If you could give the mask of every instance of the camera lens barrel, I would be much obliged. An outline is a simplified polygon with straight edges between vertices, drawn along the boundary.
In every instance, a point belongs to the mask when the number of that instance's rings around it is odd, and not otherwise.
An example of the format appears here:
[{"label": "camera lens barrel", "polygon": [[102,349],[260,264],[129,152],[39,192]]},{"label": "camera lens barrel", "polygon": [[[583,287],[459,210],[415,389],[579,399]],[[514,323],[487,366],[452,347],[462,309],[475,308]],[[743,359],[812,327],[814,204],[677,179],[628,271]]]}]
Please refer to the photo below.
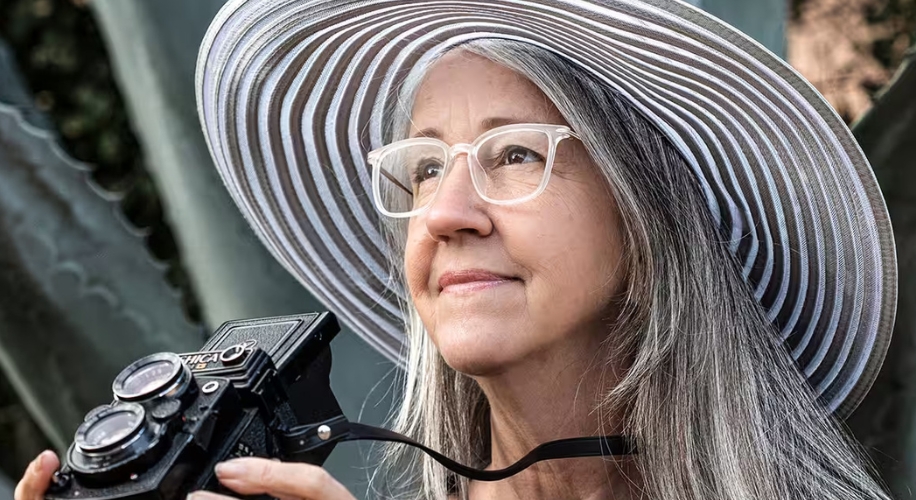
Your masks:
[{"label": "camera lens barrel", "polygon": [[193,382],[193,378],[190,370],[177,354],[165,352],[150,355],[133,362],[120,372],[112,384],[112,390],[116,399],[127,402],[141,402],[164,398],[180,398],[190,387]]},{"label": "camera lens barrel", "polygon": [[142,405],[134,403],[118,403],[106,408],[94,411],[77,429],[73,446],[70,448],[68,460],[74,472],[102,479],[118,473],[119,469],[126,464],[134,462],[156,448],[162,437],[162,425],[147,418],[146,411]]},{"label": "camera lens barrel", "polygon": [[110,406],[106,409],[96,412],[84,421],[77,431],[75,437],[76,444],[82,453],[89,455],[100,455],[123,449],[138,438],[146,426],[145,410],[141,405],[127,403],[114,406]]}]

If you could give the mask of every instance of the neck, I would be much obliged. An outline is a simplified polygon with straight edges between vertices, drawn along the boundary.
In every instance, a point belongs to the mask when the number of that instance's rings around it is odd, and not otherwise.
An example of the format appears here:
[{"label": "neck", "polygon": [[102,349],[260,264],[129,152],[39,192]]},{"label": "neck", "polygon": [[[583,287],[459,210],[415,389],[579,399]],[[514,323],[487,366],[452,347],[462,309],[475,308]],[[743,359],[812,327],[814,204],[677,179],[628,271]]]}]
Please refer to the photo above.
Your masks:
[{"label": "neck", "polygon": [[[553,440],[585,436],[614,435],[622,432],[618,416],[602,414],[597,408],[606,388],[616,385],[619,374],[603,368],[605,360],[596,354],[603,350],[594,346],[576,356],[568,356],[553,348],[548,354],[532,359],[492,376],[477,379],[490,404],[491,450],[490,470],[505,468],[520,459],[538,445]],[[539,462],[506,480],[491,483],[471,482],[471,498],[627,499],[638,477],[631,457],[594,457],[590,458],[571,458]]]}]

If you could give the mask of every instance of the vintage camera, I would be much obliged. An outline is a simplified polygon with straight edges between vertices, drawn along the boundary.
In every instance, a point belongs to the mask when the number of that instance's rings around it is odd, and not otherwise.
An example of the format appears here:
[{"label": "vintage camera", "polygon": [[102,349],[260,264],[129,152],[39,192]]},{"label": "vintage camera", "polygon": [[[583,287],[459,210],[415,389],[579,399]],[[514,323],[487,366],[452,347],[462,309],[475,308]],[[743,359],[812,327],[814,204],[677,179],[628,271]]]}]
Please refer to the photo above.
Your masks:
[{"label": "vintage camera", "polygon": [[623,436],[596,436],[556,440],[538,446],[513,465],[499,470],[482,470],[465,466],[403,435],[381,428],[347,421],[329,385],[331,358],[330,343],[340,329],[332,313],[308,314],[226,322],[198,353],[158,353],[147,356],[126,367],[113,381],[114,402],[89,411],[79,428],[45,497],[49,500],[167,500],[185,497],[191,491],[202,489],[240,496],[223,488],[213,475],[216,463],[240,456],[255,456],[322,465],[337,442],[359,440],[389,441],[416,447],[456,474],[480,481],[495,481],[510,477],[539,461],[562,458],[635,454],[635,445]]},{"label": "vintage camera", "polygon": [[199,489],[225,492],[212,474],[216,463],[233,457],[255,456],[322,464],[335,445],[335,434],[345,434],[348,425],[329,386],[331,359],[329,343],[340,330],[336,319],[330,312],[227,322],[221,326],[199,353],[159,353],[141,358],[124,369],[113,381],[114,402],[91,410],[78,428],[46,498],[50,500],[77,499],[182,499],[188,492]]}]

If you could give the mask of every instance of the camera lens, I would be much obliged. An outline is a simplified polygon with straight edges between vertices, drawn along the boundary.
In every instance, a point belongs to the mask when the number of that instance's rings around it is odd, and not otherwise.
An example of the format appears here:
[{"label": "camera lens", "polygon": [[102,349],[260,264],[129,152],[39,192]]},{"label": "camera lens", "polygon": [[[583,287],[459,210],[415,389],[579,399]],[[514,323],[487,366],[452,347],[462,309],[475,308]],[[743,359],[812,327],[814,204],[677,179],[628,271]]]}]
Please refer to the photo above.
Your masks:
[{"label": "camera lens", "polygon": [[143,430],[145,419],[145,411],[142,406],[134,404],[119,404],[98,412],[95,416],[83,422],[76,432],[75,441],[76,446],[85,454],[98,454],[125,448]]},{"label": "camera lens", "polygon": [[107,481],[117,481],[123,479],[123,475],[133,471],[141,470],[159,457],[162,451],[166,449],[164,440],[166,428],[163,424],[147,417],[147,411],[143,405],[136,403],[117,402],[110,406],[97,408],[90,413],[76,431],[74,442],[67,453],[68,462],[74,474],[87,484],[108,484]]},{"label": "camera lens", "polygon": [[87,431],[84,438],[84,450],[87,446],[94,448],[104,448],[120,442],[125,438],[131,435],[139,426],[143,419],[136,413],[129,411],[118,411],[107,415],[95,422]]},{"label": "camera lens", "polygon": [[174,367],[169,361],[162,360],[160,361],[155,361],[139,368],[128,376],[124,381],[123,389],[126,393],[137,394],[147,394],[161,388],[166,383],[173,377]]},{"label": "camera lens", "polygon": [[190,371],[176,354],[170,353],[157,353],[143,358],[133,363],[123,370],[116,378],[113,384],[113,391],[116,398],[122,401],[136,402],[149,400],[162,397],[177,397],[183,393],[191,382],[191,376]]}]

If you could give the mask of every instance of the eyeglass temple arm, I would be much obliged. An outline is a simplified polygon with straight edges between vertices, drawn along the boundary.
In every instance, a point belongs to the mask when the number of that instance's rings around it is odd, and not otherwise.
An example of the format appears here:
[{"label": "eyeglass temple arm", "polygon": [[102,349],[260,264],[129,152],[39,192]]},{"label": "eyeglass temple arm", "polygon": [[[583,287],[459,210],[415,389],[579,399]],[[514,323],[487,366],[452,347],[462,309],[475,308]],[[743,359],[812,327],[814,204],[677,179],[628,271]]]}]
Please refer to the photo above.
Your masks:
[{"label": "eyeglass temple arm", "polygon": [[396,179],[389,173],[382,169],[379,169],[381,174],[383,175],[392,182],[399,187],[412,196],[413,194],[412,190],[408,188],[401,183]]}]

